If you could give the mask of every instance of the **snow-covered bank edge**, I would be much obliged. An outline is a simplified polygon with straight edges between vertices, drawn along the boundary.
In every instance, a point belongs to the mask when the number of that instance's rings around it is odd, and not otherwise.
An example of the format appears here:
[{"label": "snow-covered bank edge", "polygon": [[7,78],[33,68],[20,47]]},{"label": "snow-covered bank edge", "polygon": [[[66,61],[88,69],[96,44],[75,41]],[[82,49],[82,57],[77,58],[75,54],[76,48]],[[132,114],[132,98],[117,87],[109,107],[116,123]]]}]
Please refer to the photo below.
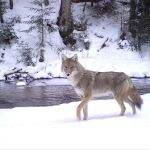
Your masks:
[{"label": "snow-covered bank edge", "polygon": [[[134,78],[150,78],[150,63],[149,61],[145,62],[134,60],[120,61],[122,60],[110,60],[107,62],[103,60],[99,61],[96,60],[98,59],[90,59],[92,58],[87,59],[79,58],[79,60],[84,67],[89,70],[101,72],[113,71],[116,72],[125,72],[129,77]],[[4,66],[0,71],[0,81],[4,81],[8,80],[12,81],[15,78],[29,78],[26,80],[31,80],[45,79],[60,78],[64,78],[64,74],[61,71],[61,61],[59,60],[57,60],[47,64],[43,63],[37,65],[39,66],[32,67],[34,66],[24,66],[11,68]]]}]

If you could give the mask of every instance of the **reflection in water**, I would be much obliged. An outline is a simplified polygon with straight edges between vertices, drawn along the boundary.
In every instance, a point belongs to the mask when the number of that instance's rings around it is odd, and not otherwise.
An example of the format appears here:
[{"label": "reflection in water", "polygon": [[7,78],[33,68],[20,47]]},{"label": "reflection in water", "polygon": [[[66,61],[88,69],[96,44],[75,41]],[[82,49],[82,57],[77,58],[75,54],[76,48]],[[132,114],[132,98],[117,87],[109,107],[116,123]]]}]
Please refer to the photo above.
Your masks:
[{"label": "reflection in water", "polygon": [[[49,82],[46,80],[42,81],[41,79],[40,81],[37,81],[44,84],[44,87],[42,84],[39,86],[33,86],[34,83],[31,84],[33,85],[25,86],[21,86],[19,87],[14,84],[10,84],[2,82],[0,82],[0,108],[10,108],[17,107],[44,106],[49,106],[56,105],[64,103],[67,103],[80,100],[79,96],[75,93],[74,89],[69,85],[68,84],[64,85],[45,85],[45,83]],[[134,83],[135,86],[140,93],[141,95],[146,93],[150,93],[150,79],[132,79]],[[112,96],[106,96],[108,97],[95,98],[98,99],[103,99],[112,98]]]}]

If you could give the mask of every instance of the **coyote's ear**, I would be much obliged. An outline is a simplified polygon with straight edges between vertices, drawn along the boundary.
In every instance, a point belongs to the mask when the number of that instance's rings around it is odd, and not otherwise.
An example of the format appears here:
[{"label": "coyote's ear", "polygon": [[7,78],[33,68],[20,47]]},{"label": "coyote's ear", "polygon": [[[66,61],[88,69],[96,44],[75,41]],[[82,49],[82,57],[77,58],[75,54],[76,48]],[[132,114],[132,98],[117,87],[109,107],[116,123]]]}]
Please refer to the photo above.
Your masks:
[{"label": "coyote's ear", "polygon": [[63,53],[61,56],[62,62],[66,60],[67,58]]},{"label": "coyote's ear", "polygon": [[78,61],[78,57],[76,53],[71,59],[72,59],[72,60],[77,62]]}]

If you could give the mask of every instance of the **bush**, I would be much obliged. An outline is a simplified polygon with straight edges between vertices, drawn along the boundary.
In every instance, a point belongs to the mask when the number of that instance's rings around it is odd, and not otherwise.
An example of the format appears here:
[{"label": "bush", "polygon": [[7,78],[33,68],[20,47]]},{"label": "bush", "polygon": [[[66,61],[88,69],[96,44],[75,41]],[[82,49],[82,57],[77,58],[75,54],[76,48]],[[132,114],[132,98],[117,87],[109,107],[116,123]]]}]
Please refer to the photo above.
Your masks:
[{"label": "bush", "polygon": [[25,65],[29,66],[33,64],[32,60],[33,56],[33,52],[32,54],[33,49],[30,47],[29,47],[27,43],[24,43],[24,41],[21,41],[18,45],[17,51],[18,49],[20,56],[18,56],[17,60],[19,64],[19,62],[23,62]]},{"label": "bush", "polygon": [[103,1],[101,1],[97,3],[97,6],[92,7],[92,11],[91,15],[96,18],[100,18],[104,16],[104,13],[106,16],[106,13],[108,17],[114,15],[118,14],[117,13],[116,8],[117,10],[116,0],[109,0],[105,1],[101,2]]},{"label": "bush", "polygon": [[5,22],[0,24],[0,44],[7,44],[5,45],[9,44],[10,46],[10,41],[13,40],[15,41],[13,42],[17,42],[18,37],[17,36],[13,28],[13,27],[15,24],[16,23],[20,23],[21,18],[19,17],[21,16],[16,16],[12,18],[10,18]]}]

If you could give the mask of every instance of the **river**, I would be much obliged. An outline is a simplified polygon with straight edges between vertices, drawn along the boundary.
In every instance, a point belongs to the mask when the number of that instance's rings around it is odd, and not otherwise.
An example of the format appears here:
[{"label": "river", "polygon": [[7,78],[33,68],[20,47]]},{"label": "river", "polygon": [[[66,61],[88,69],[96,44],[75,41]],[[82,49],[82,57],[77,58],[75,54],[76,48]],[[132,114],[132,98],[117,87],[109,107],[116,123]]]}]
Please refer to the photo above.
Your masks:
[{"label": "river", "polygon": [[[66,79],[44,79],[42,80],[36,80],[30,83],[29,85],[25,86],[18,86],[17,87],[15,83],[6,83],[3,81],[0,82],[0,108],[7,108],[22,107],[26,107],[45,106],[50,106],[77,101],[81,101],[80,100],[79,96],[75,93],[74,89],[71,87]],[[148,93],[150,93],[150,78],[146,78],[138,79],[132,78],[132,80],[136,88],[141,95]],[[94,99],[106,99],[112,98],[111,94],[110,96],[95,98]]]}]

